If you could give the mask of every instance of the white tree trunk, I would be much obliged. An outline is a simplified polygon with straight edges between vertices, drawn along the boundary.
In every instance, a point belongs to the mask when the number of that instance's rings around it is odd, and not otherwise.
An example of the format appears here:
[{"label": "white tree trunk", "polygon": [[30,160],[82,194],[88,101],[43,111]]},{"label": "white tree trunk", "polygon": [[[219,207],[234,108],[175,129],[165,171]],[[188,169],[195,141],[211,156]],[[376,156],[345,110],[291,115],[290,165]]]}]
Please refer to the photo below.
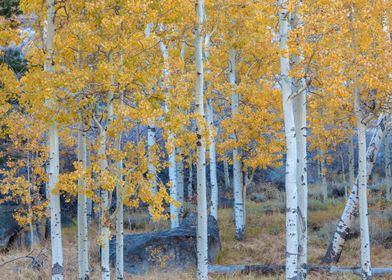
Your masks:
[{"label": "white tree trunk", "polygon": [[[60,197],[58,193],[54,192],[54,190],[58,181],[59,173],[59,137],[57,123],[54,119],[49,129],[49,185],[48,183],[49,193],[50,222],[52,257],[52,280],[63,280],[63,261],[62,244],[61,221]],[[47,55],[44,67],[44,70],[50,72],[54,72],[54,49],[53,47],[55,31],[55,5],[54,0],[46,0],[47,8],[47,28],[45,44]],[[53,106],[53,104],[49,104],[49,106]]]},{"label": "white tree trunk", "polygon": [[386,194],[386,198],[388,201],[392,201],[392,161],[390,145],[388,136],[387,132],[384,137],[384,145],[385,149],[384,152],[385,172],[385,180]]},{"label": "white tree trunk", "polygon": [[211,205],[210,212],[211,214],[217,221],[218,217],[218,188],[217,177],[216,158],[216,154],[214,130],[213,115],[213,109],[210,100],[207,100],[207,119],[209,126],[208,125],[209,131],[209,145],[210,167],[210,175],[211,197]]},{"label": "white tree trunk", "polygon": [[[236,240],[243,240],[245,228],[244,217],[243,185],[242,178],[242,169],[239,149],[234,147],[233,152],[233,181],[234,203],[234,213],[236,233]],[[232,49],[229,52],[229,83],[233,86],[231,101],[232,102],[231,107],[232,115],[233,119],[238,113],[239,101],[239,95],[235,92],[234,88],[236,83],[236,51]],[[237,139],[238,135],[234,135],[235,139]]]},{"label": "white tree trunk", "polygon": [[[168,134],[169,134],[167,142],[167,148],[169,160],[169,180],[171,185],[170,190],[170,195],[173,200],[178,201],[178,197],[176,173],[177,170],[176,165],[176,157],[175,153],[174,136],[173,134],[169,129]],[[166,93],[165,112],[167,113],[169,112],[169,108],[168,104],[169,100],[169,94],[168,77],[169,73],[168,56],[168,50],[166,46],[162,40],[160,42],[160,46],[163,57],[164,63],[164,82],[166,89]],[[171,228],[179,227],[179,209],[172,202],[170,205],[170,210]]]},{"label": "white tree trunk", "polygon": [[198,0],[196,3],[196,11],[198,22],[195,34],[195,50],[196,72],[195,101],[195,110],[197,118],[196,122],[197,126],[196,134],[197,132],[197,211],[198,215],[197,224],[197,280],[204,280],[208,279],[208,241],[207,228],[208,220],[206,186],[206,141],[202,129],[205,116],[204,115],[204,79],[203,58],[202,35],[203,26],[205,16],[204,11],[204,0]]},{"label": "white tree trunk", "polygon": [[350,139],[348,149],[348,154],[349,160],[348,158],[349,164],[349,174],[350,186],[353,186],[355,183],[355,173],[354,156],[354,141],[353,137],[350,137]]},{"label": "white tree trunk", "polygon": [[285,177],[286,195],[286,279],[291,280],[298,279],[298,239],[297,226],[298,220],[297,213],[298,205],[297,194],[298,190],[297,185],[297,151],[294,115],[293,108],[292,83],[289,73],[290,69],[290,65],[287,42],[288,38],[289,27],[287,7],[287,0],[279,0],[280,9],[279,14],[280,56],[280,72],[281,76],[280,80],[283,102],[283,107],[285,134],[287,151],[286,156],[286,173]]},{"label": "white tree trunk", "polygon": [[[124,242],[123,238],[124,234],[124,207],[123,203],[124,199],[124,188],[122,183],[123,181],[123,162],[124,161],[120,160],[116,162],[117,181],[116,188],[116,280],[124,280]],[[120,132],[116,140],[116,149],[121,152],[121,146],[122,136]],[[120,110],[122,110],[123,104],[123,97],[121,94],[120,98],[119,103]],[[117,115],[120,117],[120,114]]]},{"label": "white tree trunk", "polygon": [[[306,112],[307,114],[306,105],[306,93],[304,90],[294,98],[295,117],[296,127],[298,163],[297,172],[298,202],[298,254],[299,279],[307,279],[307,243],[308,239],[307,224],[308,192],[307,171],[307,133]],[[301,80],[301,84],[303,85],[305,81]]]},{"label": "white tree trunk", "polygon": [[50,225],[52,253],[52,280],[59,280],[63,279],[63,264],[62,245],[61,222],[61,218],[60,197],[58,193],[54,192],[54,190],[58,181],[59,171],[59,137],[58,133],[57,122],[51,125],[49,132],[49,155],[50,153],[49,162],[49,193],[50,221]]},{"label": "white tree trunk", "polygon": [[181,218],[182,215],[184,210],[184,170],[183,157],[182,150],[179,146],[176,150],[177,157],[178,159],[176,163],[176,169],[177,167],[176,173],[178,197],[178,201],[181,205],[179,209],[179,217]]},{"label": "white tree trunk", "polygon": [[361,277],[364,280],[369,280],[372,278],[371,271],[370,248],[369,226],[368,221],[368,214],[367,191],[367,172],[366,149],[366,126],[363,122],[363,113],[361,109],[361,103],[360,90],[355,88],[355,109],[357,125],[358,135],[358,146],[359,150],[358,155],[358,185],[359,207],[360,230],[361,252],[361,266],[362,270]]},{"label": "white tree trunk", "polygon": [[[101,235],[102,242],[101,249],[101,280],[110,280],[109,248],[110,223],[109,206],[109,192],[101,188],[101,215],[100,219]],[[100,144],[98,152],[99,164],[101,172],[108,170],[108,163],[106,155],[106,151],[107,147],[106,143],[107,139],[107,132],[106,132],[108,125],[112,122],[113,114],[113,94],[114,93],[110,92],[108,97],[107,110],[107,124],[104,126],[99,124],[99,138]]]},{"label": "white tree trunk", "polygon": [[[78,229],[78,274],[80,280],[89,280],[88,241],[88,229],[87,208],[86,189],[86,185],[85,174],[83,177],[79,179],[78,184],[79,189],[78,192],[77,217]],[[78,161],[82,164],[84,172],[86,172],[87,166],[87,155],[86,134],[85,130],[82,119],[79,124],[78,137]]]},{"label": "white tree trunk", "polygon": [[[344,210],[339,221],[335,232],[331,239],[329,246],[325,255],[323,259],[323,263],[338,263],[344,244],[348,237],[351,229],[353,227],[357,211],[358,211],[358,177],[356,182],[353,186],[349,197]],[[369,144],[367,151],[366,159],[367,163],[367,180],[368,180],[374,166],[376,160],[377,154],[380,148],[384,134],[387,120],[389,121],[385,115],[380,115],[377,126],[372,138]]]}]

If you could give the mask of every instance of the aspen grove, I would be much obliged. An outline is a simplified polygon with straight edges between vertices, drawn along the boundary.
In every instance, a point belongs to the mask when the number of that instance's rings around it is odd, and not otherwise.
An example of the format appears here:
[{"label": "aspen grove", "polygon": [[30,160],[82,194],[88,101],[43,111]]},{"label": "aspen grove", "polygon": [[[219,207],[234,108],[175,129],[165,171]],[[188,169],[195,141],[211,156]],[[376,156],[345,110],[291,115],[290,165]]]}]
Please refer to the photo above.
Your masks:
[{"label": "aspen grove", "polygon": [[392,277],[392,145],[391,141],[392,71],[392,2],[388,0],[339,0],[335,1],[277,0],[166,0],[0,0],[0,279],[200,279],[346,279]]}]

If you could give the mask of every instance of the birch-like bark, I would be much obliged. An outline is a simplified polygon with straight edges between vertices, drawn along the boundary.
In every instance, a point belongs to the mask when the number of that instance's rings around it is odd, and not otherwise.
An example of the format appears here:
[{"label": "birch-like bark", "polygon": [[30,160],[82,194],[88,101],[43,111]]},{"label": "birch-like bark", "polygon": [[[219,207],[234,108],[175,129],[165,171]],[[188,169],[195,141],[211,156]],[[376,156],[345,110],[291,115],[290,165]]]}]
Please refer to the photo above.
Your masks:
[{"label": "birch-like bark", "polygon": [[[60,197],[58,193],[54,191],[59,178],[59,138],[57,122],[53,120],[48,132],[49,139],[49,182],[48,186],[49,188],[49,192],[50,224],[52,256],[52,280],[63,280],[63,261],[62,244],[61,221]],[[54,72],[54,46],[55,26],[55,4],[54,0],[46,0],[47,10],[47,26],[45,44],[47,55],[44,67],[44,70],[50,72]]]},{"label": "birch-like bark", "polygon": [[[169,134],[167,142],[167,148],[169,160],[169,179],[171,187],[170,188],[170,195],[173,200],[178,201],[178,197],[176,173],[177,170],[176,165],[176,157],[175,153],[174,136],[173,134],[169,129],[168,134]],[[169,73],[168,56],[168,50],[166,46],[163,41],[160,41],[160,46],[164,62],[164,74],[163,76],[165,87],[166,92],[165,113],[169,113],[169,94],[168,77]],[[170,212],[171,228],[179,227],[179,215],[180,209],[176,207],[173,203],[170,203]]]},{"label": "birch-like bark", "polygon": [[[109,246],[110,221],[109,208],[109,195],[108,191],[101,187],[101,207],[100,226],[100,230],[102,242],[101,249],[101,280],[110,280]],[[113,93],[109,92],[107,104],[107,125],[100,125],[98,120],[96,122],[99,128],[99,140],[100,144],[98,152],[99,164],[101,172],[107,171],[108,167],[108,163],[106,155],[107,145],[106,146],[107,138],[107,129],[108,125],[112,122],[113,114]]]},{"label": "birch-like bark", "polygon": [[[307,169],[307,135],[306,112],[307,114],[306,105],[306,93],[304,90],[298,94],[294,99],[295,117],[296,127],[298,163],[297,170],[298,203],[298,259],[299,279],[307,279],[307,243],[308,239],[307,222],[308,194]],[[303,85],[305,81],[301,81],[300,84]]]},{"label": "birch-like bark", "polygon": [[207,119],[209,126],[208,125],[209,131],[209,145],[210,167],[210,175],[211,197],[211,204],[210,213],[217,221],[218,217],[218,187],[217,178],[216,157],[215,138],[214,134],[213,113],[213,109],[210,100],[207,100]]},{"label": "birch-like bark", "polygon": [[[151,121],[147,127],[147,140],[148,162],[148,174],[149,178],[151,181],[151,188],[154,194],[157,192],[157,173],[155,164],[155,160],[156,154],[154,153],[155,149],[154,150],[156,143],[156,128],[153,120],[149,120]],[[148,38],[150,37],[152,24],[150,22],[146,27],[145,33],[145,37]]]},{"label": "birch-like bark", "polygon": [[286,172],[285,176],[286,196],[286,267],[285,265],[286,272],[285,276],[287,280],[294,280],[298,279],[298,235],[297,231],[298,215],[298,203],[297,196],[298,192],[297,183],[297,154],[296,133],[293,107],[292,82],[289,75],[290,65],[287,41],[288,41],[289,23],[289,18],[287,10],[287,0],[279,0],[279,25],[280,47],[280,84],[282,93],[284,121],[286,144],[287,151],[286,154]]},{"label": "birch-like bark", "polygon": [[[322,263],[337,263],[340,258],[344,244],[348,237],[353,226],[358,209],[358,178],[353,186],[344,210],[338,222],[336,230],[332,237],[326,253],[323,259]],[[381,115],[379,118],[376,129],[368,146],[366,158],[367,166],[367,181],[369,177],[373,169],[384,135],[386,127],[386,123],[388,119],[385,115]]]},{"label": "birch-like bark", "polygon": [[[78,274],[80,280],[89,280],[88,242],[88,228],[87,207],[86,190],[86,186],[85,173],[83,177],[78,180],[78,197],[77,212],[78,234]],[[82,119],[79,124],[78,135],[78,161],[82,164],[84,173],[86,172],[87,166],[87,156],[86,133],[84,125]]]},{"label": "birch-like bark", "polygon": [[178,159],[176,163],[176,173],[178,198],[178,202],[181,204],[178,213],[179,211],[179,217],[181,217],[183,213],[184,209],[184,167],[182,149],[179,147],[177,147],[176,150],[177,157]]},{"label": "birch-like bark", "polygon": [[[244,236],[245,227],[244,218],[244,203],[243,198],[242,169],[240,157],[240,153],[238,148],[233,148],[233,182],[234,204],[234,210],[235,226],[236,230],[235,235],[237,240],[242,240]],[[231,99],[231,107],[232,119],[238,114],[239,100],[239,95],[235,92],[234,88],[236,83],[236,51],[232,48],[229,52],[229,82],[233,87]],[[238,135],[233,135],[237,139]]]},{"label": "birch-like bark", "polygon": [[196,5],[197,23],[197,27],[195,31],[195,54],[196,74],[195,97],[196,126],[197,142],[197,211],[198,215],[197,224],[197,280],[204,280],[208,279],[208,243],[207,226],[208,222],[206,184],[206,140],[202,129],[205,116],[204,109],[204,78],[203,59],[202,32],[205,18],[204,7],[204,0],[197,0]]},{"label": "birch-like bark", "polygon": [[[217,221],[218,215],[218,188],[217,180],[216,157],[216,148],[215,137],[214,133],[215,133],[213,118],[213,110],[211,100],[207,99],[206,104],[208,128],[209,142],[210,171],[210,177],[211,199],[210,213]],[[209,52],[211,35],[207,33],[204,40],[204,53],[205,61],[208,61],[209,57]],[[205,84],[205,89],[208,89],[210,82],[206,81]],[[208,67],[205,71],[209,71]]]},{"label": "birch-like bark", "polygon": [[[116,187],[116,280],[124,280],[124,218],[124,188],[122,183],[123,181],[123,161],[119,159],[116,163],[117,180]],[[120,133],[116,140],[116,150],[121,151],[122,134]],[[121,112],[123,108],[123,96],[121,93],[119,101],[119,106]],[[120,117],[120,114],[117,115]]]},{"label": "birch-like bark", "polygon": [[349,174],[350,186],[353,186],[355,183],[355,173],[354,156],[354,141],[353,137],[350,137],[349,145],[348,149],[349,165]]},{"label": "birch-like bark", "polygon": [[384,153],[385,175],[386,199],[389,201],[392,201],[392,159],[390,145],[388,136],[387,132],[384,137],[384,148],[385,146]]},{"label": "birch-like bark", "polygon": [[368,280],[372,279],[371,269],[370,250],[370,242],[369,231],[368,214],[367,191],[367,173],[366,150],[366,124],[363,123],[363,113],[361,109],[361,103],[360,90],[356,88],[354,93],[355,105],[355,111],[358,134],[358,146],[359,150],[358,155],[358,185],[359,207],[360,229],[361,253],[361,270],[362,268],[361,277],[362,280]]},{"label": "birch-like bark", "polygon": [[[116,207],[116,280],[120,280],[124,279],[124,238],[123,240],[124,232],[124,227],[123,223],[124,219],[123,191],[124,193],[123,187],[119,182],[116,187],[117,206]],[[122,173],[123,163],[121,159],[117,163],[117,179],[120,183],[122,180]],[[121,143],[121,139],[120,137],[119,143]],[[118,148],[120,145],[118,143]]]}]

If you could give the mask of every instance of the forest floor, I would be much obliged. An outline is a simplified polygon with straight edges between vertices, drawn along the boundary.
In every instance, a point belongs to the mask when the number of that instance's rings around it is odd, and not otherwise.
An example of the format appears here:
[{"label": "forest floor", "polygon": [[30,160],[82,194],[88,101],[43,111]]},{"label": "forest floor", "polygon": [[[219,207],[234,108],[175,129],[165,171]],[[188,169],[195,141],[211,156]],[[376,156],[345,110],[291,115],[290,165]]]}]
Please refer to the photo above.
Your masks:
[{"label": "forest floor", "polygon": [[[234,228],[231,209],[219,209],[219,223],[222,246],[222,250],[219,254],[214,264],[284,264],[285,242],[285,236],[284,198],[274,198],[261,203],[247,201],[247,224],[245,237],[244,241],[236,241],[234,237]],[[319,264],[325,252],[330,236],[345,205],[345,199],[332,199],[324,203],[314,199],[309,199],[309,264]],[[371,201],[378,201],[371,197],[369,201],[372,206],[370,212],[370,223],[373,242],[372,247],[372,265],[376,267],[386,267],[392,265],[392,220],[392,215],[377,215],[381,211],[387,211],[383,203]],[[39,270],[31,268],[31,259],[24,258],[5,264],[3,263],[21,256],[25,256],[31,251],[21,248],[13,249],[0,255],[0,279],[14,280],[25,279],[49,279],[50,267],[50,256],[49,243],[37,246],[31,254],[33,256],[42,250],[45,255],[43,267]],[[64,266],[65,279],[77,279],[76,234],[76,226],[71,226],[63,228]],[[359,266],[360,261],[359,254],[359,238],[354,234],[353,238],[347,242],[338,266]],[[90,243],[91,279],[99,279],[100,268],[96,243],[96,230],[91,226],[90,231]],[[153,280],[194,279],[194,270],[186,273],[153,273],[132,278],[138,280]],[[211,279],[229,280],[242,279],[246,280],[261,279],[283,279],[283,274],[277,274],[268,276],[254,275],[211,275]],[[348,274],[340,275],[334,274],[310,273],[309,279],[358,279],[360,277]],[[392,279],[391,276],[375,277],[375,279]],[[143,231],[143,225],[139,225],[137,232]],[[131,279],[128,274],[125,279]],[[141,224],[143,219],[139,219]],[[144,230],[148,229],[147,225]]]}]

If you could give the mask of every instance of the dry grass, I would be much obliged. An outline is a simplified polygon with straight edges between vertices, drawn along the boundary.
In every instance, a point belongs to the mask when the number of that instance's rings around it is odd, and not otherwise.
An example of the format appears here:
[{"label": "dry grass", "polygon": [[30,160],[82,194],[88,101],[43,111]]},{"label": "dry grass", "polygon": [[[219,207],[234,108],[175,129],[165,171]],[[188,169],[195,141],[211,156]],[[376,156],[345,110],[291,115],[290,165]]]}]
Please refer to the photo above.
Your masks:
[{"label": "dry grass", "polygon": [[[232,209],[222,209],[219,213],[219,224],[221,231],[222,250],[217,257],[216,264],[253,264],[257,263],[268,264],[284,264],[285,238],[284,228],[285,218],[280,208],[274,205],[281,205],[276,201],[268,201],[264,203],[247,202],[247,227],[244,241],[238,241],[234,239],[234,227],[232,219]],[[311,202],[315,205],[309,213],[310,230],[309,235],[309,263],[318,264],[324,255],[329,236],[321,236],[318,230],[325,224],[336,222],[344,206],[344,201],[331,201],[319,208],[317,202]],[[49,279],[50,267],[50,250],[46,249],[45,253],[44,266],[41,270],[34,270],[29,266],[30,260],[22,259],[0,267],[0,279],[32,279]],[[63,228],[64,244],[64,255],[65,279],[77,279],[76,238],[76,227]],[[339,265],[346,266],[359,266],[359,239],[348,240]],[[91,225],[90,230],[90,245],[91,279],[99,279],[99,272],[100,268],[96,243],[96,225]],[[372,250],[372,261],[374,266],[391,266],[392,260],[392,249],[387,249],[380,245],[373,245]],[[152,273],[131,278],[141,280],[152,279],[150,280],[194,279],[194,271],[183,273]],[[211,279],[228,280],[242,279],[246,280],[261,279],[283,279],[283,274],[269,276],[251,275],[211,275]],[[317,273],[311,273],[308,279],[358,279],[358,276],[348,275],[329,275]],[[28,253],[27,249],[12,249],[11,252],[0,254],[0,263]],[[42,248],[50,248],[48,242],[34,248],[37,254]],[[150,229],[152,225],[145,225],[145,229]],[[392,279],[392,277],[384,277],[381,279]],[[133,231],[140,232],[140,228]],[[273,212],[266,210],[271,208]],[[131,279],[128,274],[127,279]]]}]

